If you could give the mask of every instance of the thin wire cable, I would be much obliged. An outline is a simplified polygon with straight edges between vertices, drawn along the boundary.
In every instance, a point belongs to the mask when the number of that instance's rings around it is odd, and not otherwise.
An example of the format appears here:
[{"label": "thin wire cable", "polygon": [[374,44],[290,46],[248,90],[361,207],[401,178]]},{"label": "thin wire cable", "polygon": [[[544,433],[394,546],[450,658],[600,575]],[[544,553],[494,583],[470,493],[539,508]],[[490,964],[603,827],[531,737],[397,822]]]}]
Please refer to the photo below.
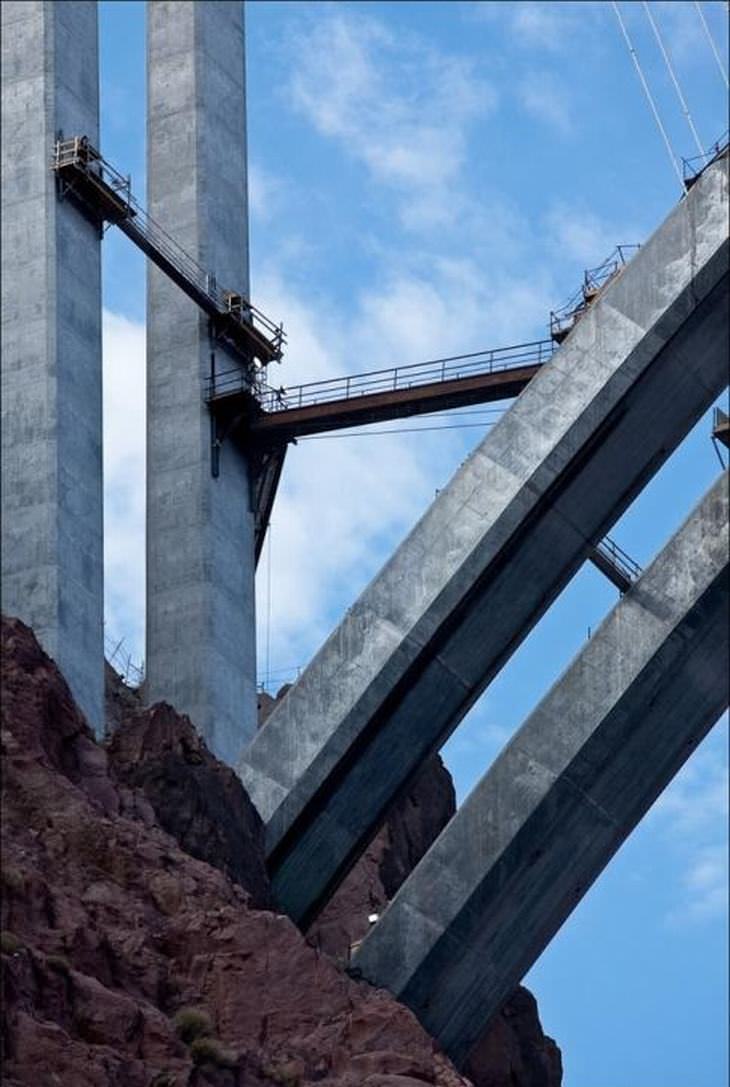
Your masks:
[{"label": "thin wire cable", "polygon": [[616,0],[612,0],[612,5],[625,41],[648,101],[656,123],[664,142],[674,170],[683,193],[685,191],[683,177],[674,152],[665,129],[662,123],[652,95],[622,17]]},{"label": "thin wire cable", "polygon": [[665,46],[656,23],[651,13],[647,0],[643,0],[643,7],[648,20],[651,26],[665,62],[669,74],[674,86],[683,112],[691,131],[700,155],[704,154],[705,149],[700,140],[683,93],[675,73]]},{"label": "thin wire cable", "polygon": [[266,678],[266,688],[269,689],[271,676],[270,669],[271,631],[272,591],[272,564],[271,559],[272,537],[272,525],[269,521],[267,535],[267,604],[266,627],[266,668],[265,672]]},{"label": "thin wire cable", "polygon": [[484,423],[473,423],[444,425],[429,427],[400,428],[372,431],[341,432],[329,434],[310,435],[297,438],[298,443],[314,440],[336,439],[358,437],[369,437],[390,434],[419,433],[442,430],[466,429],[478,427],[482,429],[487,429],[495,424],[482,422]]},{"label": "thin wire cable", "polygon": [[718,51],[709,27],[707,23],[699,0],[695,0],[695,5],[704,29],[707,38],[724,82],[726,89],[730,88],[730,84],[728,79],[728,75]]}]

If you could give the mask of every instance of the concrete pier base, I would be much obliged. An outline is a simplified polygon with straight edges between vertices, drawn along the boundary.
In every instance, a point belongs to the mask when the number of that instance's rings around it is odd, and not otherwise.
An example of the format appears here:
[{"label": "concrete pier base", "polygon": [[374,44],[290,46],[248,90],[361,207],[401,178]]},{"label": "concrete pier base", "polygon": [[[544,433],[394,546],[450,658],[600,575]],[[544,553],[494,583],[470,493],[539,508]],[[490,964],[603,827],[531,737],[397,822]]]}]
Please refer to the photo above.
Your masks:
[{"label": "concrete pier base", "polygon": [[93,0],[64,0],[63,4],[36,0],[4,0],[2,7],[2,611],[28,623],[66,678],[77,702],[98,735],[103,733],[103,582],[101,282],[99,230],[69,200],[58,201],[51,165],[56,136],[87,135],[97,146],[99,125],[97,7]]},{"label": "concrete pier base", "polygon": [[486,1026],[625,839],[728,705],[728,482],[725,474],[611,614],[509,743],[411,875],[355,955],[352,968],[404,1001],[456,1062],[463,1061]]},{"label": "concrete pier base", "polygon": [[238,772],[267,824],[267,846],[275,893],[281,906],[302,926],[315,915],[421,765],[442,743],[610,527],[725,386],[728,326],[727,157],[711,166],[630,263],[578,323],[565,342],[442,491],[416,527],[360,597],[240,759]]},{"label": "concrete pier base", "polygon": [[[203,402],[204,383],[214,365],[220,372],[240,365],[211,340],[207,318],[158,269],[148,267],[147,618],[146,691],[149,701],[164,699],[192,718],[215,754],[229,764],[256,727],[254,566],[254,531],[246,457],[230,442],[222,445],[218,478],[213,478],[211,418]],[[243,6],[241,2],[154,0],[148,5],[148,193],[150,215],[224,288],[248,294],[248,251]]]}]

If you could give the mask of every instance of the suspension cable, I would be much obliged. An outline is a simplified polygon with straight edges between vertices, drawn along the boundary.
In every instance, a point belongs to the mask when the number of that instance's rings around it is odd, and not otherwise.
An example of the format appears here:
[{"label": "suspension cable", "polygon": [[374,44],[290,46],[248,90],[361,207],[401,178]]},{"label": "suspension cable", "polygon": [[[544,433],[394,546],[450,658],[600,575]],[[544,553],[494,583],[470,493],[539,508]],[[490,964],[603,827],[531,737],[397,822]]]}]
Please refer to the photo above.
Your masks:
[{"label": "suspension cable", "polygon": [[728,76],[708,25],[699,0],[695,0],[695,5],[704,29],[707,38],[725,84],[726,88],[730,87]]},{"label": "suspension cable", "polygon": [[620,26],[626,44],[636,69],[656,123],[665,144],[669,157],[683,193],[685,191],[683,178],[677,159],[659,115],[653,98],[627,30],[616,0],[612,0],[612,5]]},{"label": "suspension cable", "polygon": [[643,7],[655,36],[677,94],[681,107],[689,126],[700,155],[704,155],[705,149],[700,140],[684,96],[670,60],[668,53],[656,23],[651,13],[647,0],[643,0]]}]

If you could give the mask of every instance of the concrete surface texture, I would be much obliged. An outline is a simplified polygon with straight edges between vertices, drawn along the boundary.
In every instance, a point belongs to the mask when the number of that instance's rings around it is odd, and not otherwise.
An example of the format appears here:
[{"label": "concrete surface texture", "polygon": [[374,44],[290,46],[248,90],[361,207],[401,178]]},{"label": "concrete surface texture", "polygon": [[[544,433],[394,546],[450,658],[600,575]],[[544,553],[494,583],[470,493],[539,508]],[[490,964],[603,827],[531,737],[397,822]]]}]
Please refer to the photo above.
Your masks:
[{"label": "concrete surface texture", "polygon": [[728,480],[725,472],[631,590],[626,594],[499,756],[403,886],[353,958],[353,969],[406,1002],[454,1060],[462,1061],[483,1030],[621,844],[728,705]]},{"label": "concrete surface texture", "polygon": [[[150,702],[163,699],[189,715],[219,759],[232,763],[244,740],[253,734],[256,721],[253,520],[249,505],[249,481],[246,458],[229,442],[222,447],[219,478],[211,473],[211,420],[203,401],[204,381],[210,374],[212,350],[218,371],[235,368],[237,361],[211,342],[207,320],[181,291],[151,264],[148,273],[147,623],[146,693]],[[202,266],[216,276],[218,286],[248,295],[248,251],[243,6],[241,2],[154,0],[148,6],[148,197],[150,213]]]},{"label": "concrete surface texture", "polygon": [[63,4],[31,0],[2,2],[2,608],[32,626],[43,646],[63,671],[76,699],[97,734],[103,732],[103,581],[101,285],[99,231],[70,201],[58,201],[51,165],[56,134],[85,135],[98,145],[98,69],[96,4],[90,0],[67,0]]},{"label": "concrete surface texture", "polygon": [[282,907],[302,925],[311,920],[380,824],[385,813],[429,754],[437,749],[585,559],[591,545],[599,541],[725,385],[728,320],[727,157],[711,166],[577,325],[554,356],[454,476],[394,555],[357,601],[237,763],[242,780],[267,823],[267,845],[275,892]]}]

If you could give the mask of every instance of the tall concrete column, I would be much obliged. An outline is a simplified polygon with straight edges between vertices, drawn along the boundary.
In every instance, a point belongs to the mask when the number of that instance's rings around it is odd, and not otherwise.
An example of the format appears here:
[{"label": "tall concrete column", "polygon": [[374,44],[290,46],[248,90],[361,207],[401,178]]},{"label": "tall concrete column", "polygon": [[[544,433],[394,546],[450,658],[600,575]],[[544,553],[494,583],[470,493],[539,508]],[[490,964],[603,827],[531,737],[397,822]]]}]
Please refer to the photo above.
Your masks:
[{"label": "tall concrete column", "polygon": [[97,735],[103,730],[103,633],[101,288],[99,231],[71,202],[58,200],[51,165],[56,134],[86,135],[98,146],[99,109],[96,4],[90,0],[66,0],[61,4],[40,0],[4,0],[2,12],[2,610],[31,624],[46,651],[55,659]]},{"label": "tall concrete column", "polygon": [[[211,340],[207,319],[176,286],[151,265],[148,274],[147,614],[146,684],[149,701],[165,699],[192,718],[217,756],[230,763],[256,725],[253,519],[249,506],[249,479],[245,456],[230,442],[223,445],[217,479],[212,475],[210,418],[203,401],[204,381],[210,375],[212,351],[218,372],[239,365]],[[241,2],[154,0],[148,5],[148,199],[150,214],[224,287],[248,295],[248,253],[243,6]]]}]

